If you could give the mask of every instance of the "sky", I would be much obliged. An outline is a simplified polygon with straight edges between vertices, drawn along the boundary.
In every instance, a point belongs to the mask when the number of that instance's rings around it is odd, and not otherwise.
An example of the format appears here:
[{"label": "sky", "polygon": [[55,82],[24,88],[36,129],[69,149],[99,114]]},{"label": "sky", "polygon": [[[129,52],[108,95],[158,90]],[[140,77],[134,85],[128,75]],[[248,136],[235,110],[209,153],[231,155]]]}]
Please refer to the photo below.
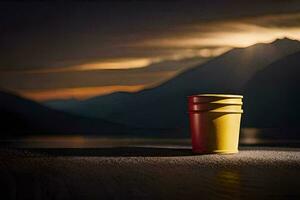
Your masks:
[{"label": "sky", "polygon": [[226,0],[178,1],[132,1],[72,1],[61,3],[41,2],[0,2],[0,88],[12,91],[34,100],[41,101],[57,99],[83,99],[118,91],[136,91],[149,87],[153,87],[171,78],[182,71],[205,62],[233,48],[243,48],[261,42],[268,43],[278,38],[287,37],[300,40],[300,1],[283,0],[237,1]]}]

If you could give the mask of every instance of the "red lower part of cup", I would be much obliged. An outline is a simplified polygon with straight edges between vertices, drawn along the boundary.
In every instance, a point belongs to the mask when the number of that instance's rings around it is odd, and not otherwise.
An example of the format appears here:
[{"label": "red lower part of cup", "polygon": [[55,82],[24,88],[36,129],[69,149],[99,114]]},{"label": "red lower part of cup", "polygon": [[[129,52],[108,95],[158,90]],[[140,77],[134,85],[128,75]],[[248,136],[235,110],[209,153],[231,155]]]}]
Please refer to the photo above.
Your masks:
[{"label": "red lower part of cup", "polygon": [[207,151],[205,142],[206,140],[205,133],[200,131],[206,127],[202,127],[206,125],[203,123],[201,123],[201,115],[198,113],[189,112],[190,124],[190,129],[192,141],[192,148],[193,152],[200,153],[205,152]]}]

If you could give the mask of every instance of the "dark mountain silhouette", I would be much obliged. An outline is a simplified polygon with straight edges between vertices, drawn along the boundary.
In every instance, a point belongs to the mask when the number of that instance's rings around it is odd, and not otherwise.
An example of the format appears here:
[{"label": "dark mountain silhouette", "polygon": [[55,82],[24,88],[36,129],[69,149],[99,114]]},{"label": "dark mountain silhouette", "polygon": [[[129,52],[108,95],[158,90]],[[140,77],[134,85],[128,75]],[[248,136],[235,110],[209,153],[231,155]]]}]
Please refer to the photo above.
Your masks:
[{"label": "dark mountain silhouette", "polygon": [[248,127],[277,128],[285,127],[298,128],[300,121],[299,117],[300,109],[300,90],[299,86],[300,80],[300,52],[286,57],[270,65],[256,74],[246,85],[245,94],[245,102],[244,109],[245,113],[244,120],[244,125]]},{"label": "dark mountain silhouette", "polygon": [[72,98],[68,99],[63,99],[65,100],[58,99],[54,99],[48,100],[43,102],[43,104],[51,108],[58,109],[62,108],[63,110],[66,109],[71,108],[75,106],[79,103],[81,102],[81,100],[73,99],[75,98]]},{"label": "dark mountain silhouette", "polygon": [[54,110],[39,104],[30,100],[25,99],[7,92],[0,92],[0,137],[15,136],[20,136],[37,134],[41,135],[46,134],[101,134],[120,134],[131,131],[131,129],[125,126],[115,123],[109,122],[105,120],[88,118],[86,117],[81,117],[63,112]]},{"label": "dark mountain silhouette", "polygon": [[186,128],[188,119],[187,116],[186,99],[188,95],[200,93],[229,93],[236,94],[243,93],[245,85],[256,73],[272,63],[284,57],[300,50],[300,42],[284,38],[275,41],[269,44],[258,44],[245,48],[234,49],[202,65],[192,68],[170,80],[155,88],[147,89],[137,93],[129,93],[121,92],[99,97],[92,98],[88,100],[79,102],[65,109],[66,111],[89,117],[96,117],[103,118],[130,125],[152,128],[162,128],[175,127],[179,129]]}]

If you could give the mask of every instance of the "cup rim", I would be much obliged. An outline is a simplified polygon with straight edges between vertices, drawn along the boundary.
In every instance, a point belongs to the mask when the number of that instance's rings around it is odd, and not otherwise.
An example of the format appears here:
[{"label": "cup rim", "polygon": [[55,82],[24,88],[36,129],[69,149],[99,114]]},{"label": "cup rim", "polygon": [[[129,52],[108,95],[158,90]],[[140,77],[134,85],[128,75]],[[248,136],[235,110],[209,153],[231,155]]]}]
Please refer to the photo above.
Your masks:
[{"label": "cup rim", "polygon": [[199,98],[204,97],[213,97],[228,98],[243,98],[243,95],[227,94],[214,94],[210,93],[212,94],[202,94],[190,95],[188,96],[189,98],[194,97],[201,97]]}]

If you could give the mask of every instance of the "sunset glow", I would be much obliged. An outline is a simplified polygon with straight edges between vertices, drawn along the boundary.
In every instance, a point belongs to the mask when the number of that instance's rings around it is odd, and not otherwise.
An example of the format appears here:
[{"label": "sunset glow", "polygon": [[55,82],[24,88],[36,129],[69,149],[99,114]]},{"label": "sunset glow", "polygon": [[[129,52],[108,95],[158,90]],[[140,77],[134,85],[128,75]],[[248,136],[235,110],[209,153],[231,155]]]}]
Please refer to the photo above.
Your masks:
[{"label": "sunset glow", "polygon": [[27,72],[30,73],[48,73],[59,72],[80,71],[100,70],[105,69],[123,69],[140,68],[145,67],[149,65],[153,62],[151,59],[143,58],[135,58],[137,59],[132,58],[129,58],[125,59],[118,59],[107,61],[89,63],[72,66],[66,67],[54,68],[56,67],[43,69],[37,70],[32,70]]},{"label": "sunset glow", "polygon": [[114,92],[120,91],[133,92],[139,91],[145,87],[144,85],[139,85],[127,86],[119,85],[121,86],[115,85],[117,86],[108,86],[92,87],[70,88],[55,89],[45,90],[36,90],[24,91],[20,91],[20,94],[25,97],[38,101],[41,101],[53,99],[72,99],[83,100],[97,95],[101,95],[108,94]]},{"label": "sunset glow", "polygon": [[[144,44],[151,46],[170,47],[188,47],[215,46],[221,46],[234,48],[237,47],[246,47],[258,43],[268,43],[279,38],[287,37],[292,39],[296,39],[300,40],[300,28],[287,28],[283,29],[277,28],[268,28],[260,27],[255,25],[235,23],[231,24],[223,24],[224,31],[217,32],[213,32],[209,34],[199,36],[195,33],[188,36],[184,36],[181,38],[176,38],[160,39],[151,41]],[[232,33],[231,29],[239,31],[233,32]]]}]

